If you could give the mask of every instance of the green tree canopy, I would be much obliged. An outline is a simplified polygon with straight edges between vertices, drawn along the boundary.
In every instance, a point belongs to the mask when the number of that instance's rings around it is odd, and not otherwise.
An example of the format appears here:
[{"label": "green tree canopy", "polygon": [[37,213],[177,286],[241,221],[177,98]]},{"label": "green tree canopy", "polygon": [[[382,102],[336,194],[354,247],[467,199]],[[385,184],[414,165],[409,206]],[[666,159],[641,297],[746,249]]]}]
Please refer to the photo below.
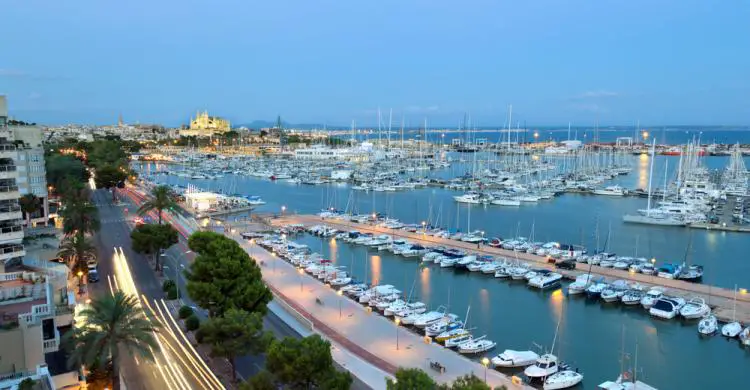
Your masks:
[{"label": "green tree canopy", "polygon": [[155,271],[160,270],[159,256],[162,249],[166,249],[179,242],[177,231],[170,225],[142,224],[131,231],[132,248],[137,253],[153,255],[155,262]]},{"label": "green tree canopy", "polygon": [[257,355],[264,352],[273,340],[272,333],[263,331],[262,316],[258,313],[251,313],[236,309],[229,309],[223,316],[212,318],[202,324],[199,330],[201,343],[210,345],[212,356],[226,358],[232,367],[233,380],[236,381],[236,358],[249,354]]},{"label": "green tree canopy", "polygon": [[92,142],[86,145],[88,165],[97,169],[107,165],[111,166],[127,168],[129,160],[129,154],[123,146],[121,141],[117,140],[111,140],[101,139]]},{"label": "green tree canopy", "polygon": [[191,266],[190,270],[185,272],[187,283],[187,290],[191,298],[201,307],[208,310],[211,316],[224,314],[229,308],[235,308],[251,312],[265,313],[267,309],[266,305],[272,298],[272,294],[263,281],[260,269],[256,263],[237,242],[220,234],[212,232],[196,232],[189,237],[189,248],[198,255]]},{"label": "green tree canopy", "polygon": [[397,370],[395,374],[395,381],[387,379],[386,384],[387,390],[401,390],[424,389],[435,389],[437,386],[434,380],[426,373],[422,370],[417,368],[404,368],[402,367]]},{"label": "green tree canopy", "polygon": [[267,353],[266,368],[281,382],[295,389],[325,388],[330,389],[347,389],[351,386],[352,378],[348,372],[339,372],[334,368],[330,342],[324,340],[317,334],[300,339],[288,337],[280,341],[274,341],[269,348]]},{"label": "green tree canopy", "polygon": [[27,226],[30,226],[31,215],[36,212],[40,210],[42,204],[41,203],[40,198],[31,193],[27,194],[24,194],[19,200],[20,207],[26,218]]},{"label": "green tree canopy", "polygon": [[151,198],[142,204],[138,210],[139,215],[143,215],[153,210],[157,210],[159,224],[162,224],[162,218],[163,210],[176,208],[177,206],[172,189],[168,186],[164,185],[154,187],[151,191]]},{"label": "green tree canopy", "polygon": [[275,379],[272,374],[265,370],[262,370],[250,378],[246,381],[240,384],[239,389],[242,390],[278,390],[278,387],[275,382]]},{"label": "green tree canopy", "polygon": [[66,181],[74,181],[84,183],[89,179],[89,173],[82,161],[72,156],[56,154],[45,157],[47,182],[54,187],[56,191],[61,192]]},{"label": "green tree canopy", "polygon": [[119,368],[121,351],[130,354],[136,354],[151,361],[153,357],[151,350],[158,350],[158,345],[153,332],[157,330],[157,324],[146,319],[142,309],[137,304],[137,298],[118,291],[113,295],[107,294],[92,301],[90,308],[81,311],[82,322],[81,327],[75,328],[66,334],[63,342],[67,345],[69,353],[68,363],[70,367],[77,367],[81,365],[93,366],[103,362],[111,362],[113,367],[112,374],[113,389],[119,389]]},{"label": "green tree canopy", "polygon": [[102,165],[97,168],[94,176],[94,180],[97,188],[104,188],[112,191],[113,199],[114,200],[116,188],[128,178],[128,170],[122,166],[108,165]]},{"label": "green tree canopy", "polygon": [[472,373],[473,374],[468,374],[458,377],[450,386],[446,385],[439,386],[440,389],[449,390],[493,390],[484,381],[476,376]]},{"label": "green tree canopy", "polygon": [[60,213],[63,218],[63,232],[67,235],[94,233],[99,230],[100,226],[99,216],[97,207],[91,203],[87,197],[88,191],[83,190],[79,193],[75,192],[71,192],[66,199],[64,206]]}]

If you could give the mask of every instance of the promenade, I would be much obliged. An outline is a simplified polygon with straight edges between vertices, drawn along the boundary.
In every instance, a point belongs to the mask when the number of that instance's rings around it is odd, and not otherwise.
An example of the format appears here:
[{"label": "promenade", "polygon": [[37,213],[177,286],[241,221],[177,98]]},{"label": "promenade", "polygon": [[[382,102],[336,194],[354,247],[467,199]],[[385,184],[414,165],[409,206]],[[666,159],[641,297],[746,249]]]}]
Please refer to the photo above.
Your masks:
[{"label": "promenade", "polygon": [[[430,246],[442,246],[461,249],[475,253],[517,259],[528,262],[539,268],[554,269],[554,265],[547,262],[546,257],[492,247],[484,245],[479,248],[474,244],[448,239],[434,237],[417,232],[413,233],[402,230],[389,229],[373,225],[357,223],[338,219],[325,219],[312,215],[288,215],[281,218],[272,219],[271,223],[275,226],[282,226],[290,224],[301,224],[308,226],[323,224],[344,231],[354,230],[376,234],[386,234]],[[687,299],[694,297],[702,297],[713,308],[713,312],[720,321],[726,322],[731,321],[733,314],[733,303],[734,291],[724,288],[672,279],[660,278],[655,276],[596,266],[591,266],[591,274],[604,277],[611,281],[621,279],[631,282],[636,282],[647,287],[656,285],[666,287],[671,295],[682,296]],[[736,319],[745,324],[750,323],[750,294],[746,293],[737,294]],[[589,270],[589,265],[579,263],[578,271],[555,270],[570,279]]]},{"label": "promenade", "polygon": [[[504,385],[514,389],[531,388],[524,385],[514,385],[507,376],[459,354],[436,344],[426,344],[422,336],[395,324],[392,320],[370,312],[362,305],[344,296],[337,295],[336,291],[326,286],[318,280],[302,272],[284,260],[274,256],[262,248],[254,245],[234,234],[234,238],[257,260],[266,263],[262,268],[264,279],[277,297],[290,306],[296,316],[304,318],[316,332],[370,365],[377,367],[382,373],[379,383],[369,383],[374,375],[365,363],[351,369],[361,380],[375,388],[384,388],[386,375],[394,373],[398,367],[413,367],[422,369],[439,382],[448,383],[463,375],[473,373],[483,380],[486,374],[488,383],[493,387]],[[446,372],[441,374],[429,368],[430,360],[438,361],[446,367]],[[487,356],[494,356],[498,351],[491,351]],[[316,303],[316,298],[321,300],[322,304]]]}]

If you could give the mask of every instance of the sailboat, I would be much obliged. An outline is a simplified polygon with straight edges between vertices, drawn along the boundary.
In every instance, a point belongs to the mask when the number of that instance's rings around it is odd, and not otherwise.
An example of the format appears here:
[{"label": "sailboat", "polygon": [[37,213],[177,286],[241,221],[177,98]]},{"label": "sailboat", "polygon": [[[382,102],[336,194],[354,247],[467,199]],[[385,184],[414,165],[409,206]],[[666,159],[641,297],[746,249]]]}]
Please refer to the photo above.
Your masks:
[{"label": "sailboat", "polygon": [[732,317],[732,321],[722,326],[721,331],[722,335],[726,337],[733,338],[738,336],[742,330],[742,326],[736,319],[736,307],[737,289],[737,285],[735,285],[734,293],[733,306]]},{"label": "sailboat", "polygon": [[684,226],[687,224],[684,220],[678,219],[669,214],[657,209],[651,209],[653,168],[655,157],[655,139],[653,139],[650,155],[649,183],[648,185],[648,201],[646,210],[639,210],[639,214],[632,215],[628,214],[623,216],[623,221],[627,223],[633,223],[657,225],[670,226]]},{"label": "sailboat", "polygon": [[635,365],[636,369],[633,372],[631,380],[630,372],[624,371],[624,362],[625,358],[624,347],[624,336],[623,339],[623,351],[621,361],[621,373],[615,381],[608,381],[601,383],[598,387],[598,389],[607,390],[657,390],[657,389],[641,381],[637,380],[637,366],[638,347],[636,343],[634,367]]}]

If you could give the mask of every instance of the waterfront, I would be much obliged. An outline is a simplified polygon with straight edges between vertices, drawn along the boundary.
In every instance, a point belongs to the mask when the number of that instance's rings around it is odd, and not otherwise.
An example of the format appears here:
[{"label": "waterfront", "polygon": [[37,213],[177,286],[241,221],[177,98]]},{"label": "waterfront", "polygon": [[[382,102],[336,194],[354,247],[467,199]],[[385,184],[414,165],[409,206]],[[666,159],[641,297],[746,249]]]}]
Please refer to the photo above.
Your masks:
[{"label": "waterfront", "polygon": [[[260,196],[269,203],[257,208],[258,212],[280,213],[283,205],[288,213],[313,214],[324,208],[352,209],[363,213],[380,212],[408,223],[418,223],[424,220],[453,229],[470,230],[484,230],[487,237],[532,236],[539,241],[558,241],[576,244],[582,243],[590,250],[594,250],[599,242],[599,247],[621,255],[655,258],[659,262],[681,262],[685,259],[689,241],[691,247],[688,260],[705,266],[704,283],[732,289],[736,283],[748,289],[750,282],[742,276],[750,274],[750,264],[736,254],[747,252],[748,244],[745,234],[680,228],[625,224],[621,216],[646,206],[646,199],[633,197],[613,197],[570,194],[561,195],[552,200],[515,207],[505,207],[458,204],[451,197],[462,192],[439,188],[424,188],[401,192],[369,192],[352,191],[350,185],[341,183],[315,186],[298,185],[283,181],[272,181],[239,175],[229,175],[217,180],[198,180],[168,175],[155,175],[157,182],[173,185],[194,184],[205,189]],[[612,182],[627,188],[645,188],[648,184],[649,156],[632,156],[633,171],[629,175],[619,176]],[[669,161],[668,177],[672,177],[677,158],[656,156],[653,187],[661,187],[665,162]],[[454,164],[450,169],[430,172],[430,176],[447,177],[462,174],[471,168],[471,162]],[[727,159],[723,157],[705,158],[707,167],[714,169],[725,167]],[[149,164],[150,173],[168,166]]]}]

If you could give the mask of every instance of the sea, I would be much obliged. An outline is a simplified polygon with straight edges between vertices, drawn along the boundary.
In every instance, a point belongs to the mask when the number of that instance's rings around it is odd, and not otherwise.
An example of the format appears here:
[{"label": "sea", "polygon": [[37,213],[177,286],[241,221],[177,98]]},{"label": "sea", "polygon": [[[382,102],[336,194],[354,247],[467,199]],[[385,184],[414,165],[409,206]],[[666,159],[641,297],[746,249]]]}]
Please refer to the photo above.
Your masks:
[{"label": "sea", "polygon": [[[496,353],[506,349],[546,351],[551,348],[556,326],[561,323],[553,352],[585,374],[584,383],[577,388],[594,389],[600,382],[616,379],[623,367],[651,386],[662,389],[689,389],[750,388],[750,350],[742,348],[737,340],[727,340],[721,336],[699,337],[697,323],[681,320],[663,321],[652,318],[640,306],[632,308],[595,302],[576,296],[568,296],[563,289],[547,291],[532,290],[524,284],[498,280],[487,275],[463,272],[431,266],[422,269],[418,261],[341,242],[306,235],[297,238],[337,264],[345,266],[357,279],[396,285],[404,292],[414,291],[413,297],[435,308],[443,306],[463,318],[470,306],[468,322],[475,335],[484,335],[498,343]],[[159,183],[184,186],[190,183],[206,190],[261,196],[267,203],[256,210],[260,213],[280,213],[283,207],[286,213],[312,214],[331,207],[363,213],[379,212],[409,223],[425,221],[454,230],[484,230],[487,237],[532,237],[537,241],[555,241],[584,245],[591,250],[598,248],[622,255],[655,258],[658,264],[664,262],[703,264],[705,269],[704,283],[730,288],[750,288],[750,235],[682,228],[624,224],[621,216],[645,208],[647,200],[643,198],[564,194],[552,200],[518,207],[486,206],[457,204],[452,197],[462,192],[431,187],[401,192],[354,192],[348,184],[306,186],[239,175],[228,175],[216,180],[197,180],[168,175],[153,175],[156,171],[177,169],[164,164],[144,163],[136,167]],[[647,155],[627,156],[634,171],[611,182],[631,189],[648,187],[651,158]],[[674,177],[679,157],[655,156],[652,185],[655,189]],[[434,177],[454,177],[471,171],[473,155],[454,154],[454,158],[467,159],[444,170],[429,172]],[[728,157],[714,156],[703,159],[710,169],[720,169],[728,163]]]}]

